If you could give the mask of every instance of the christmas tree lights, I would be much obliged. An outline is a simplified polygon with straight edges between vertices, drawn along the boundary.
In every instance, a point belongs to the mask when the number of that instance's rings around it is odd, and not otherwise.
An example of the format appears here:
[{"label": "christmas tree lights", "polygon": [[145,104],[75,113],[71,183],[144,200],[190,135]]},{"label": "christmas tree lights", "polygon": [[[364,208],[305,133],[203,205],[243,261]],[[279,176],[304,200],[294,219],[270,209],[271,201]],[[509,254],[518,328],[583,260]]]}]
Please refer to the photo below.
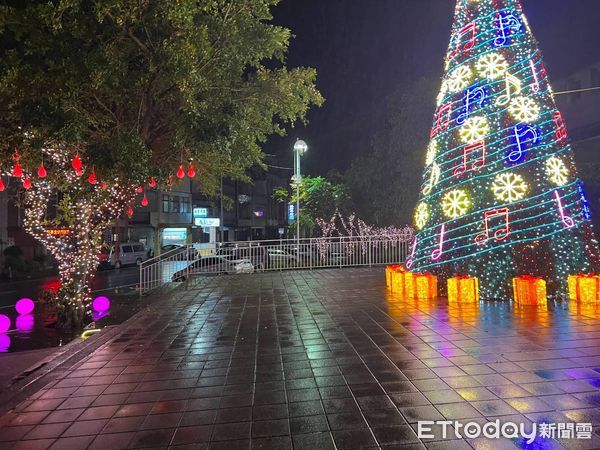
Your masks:
[{"label": "christmas tree lights", "polygon": [[546,69],[519,0],[458,0],[445,68],[432,129],[420,197],[415,212],[416,234],[407,263],[413,271],[433,273],[441,277],[440,282],[455,276],[478,277],[483,298],[501,298],[510,297],[513,278],[523,275],[539,276],[548,282],[549,292],[565,297],[568,276],[598,269],[598,250],[591,226],[589,205],[582,182],[578,179],[565,123],[555,104]]}]

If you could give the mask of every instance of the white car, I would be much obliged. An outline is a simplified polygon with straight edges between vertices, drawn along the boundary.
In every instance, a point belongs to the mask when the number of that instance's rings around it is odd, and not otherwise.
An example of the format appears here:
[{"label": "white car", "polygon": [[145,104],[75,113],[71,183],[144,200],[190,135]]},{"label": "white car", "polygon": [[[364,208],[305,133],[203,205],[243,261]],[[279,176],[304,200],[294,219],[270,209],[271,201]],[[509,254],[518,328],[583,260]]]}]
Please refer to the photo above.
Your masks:
[{"label": "white car", "polygon": [[185,281],[189,275],[200,274],[223,274],[254,273],[254,267],[249,259],[243,259],[231,260],[226,256],[216,255],[214,256],[207,256],[190,263],[187,267],[175,273],[172,277],[172,281]]}]

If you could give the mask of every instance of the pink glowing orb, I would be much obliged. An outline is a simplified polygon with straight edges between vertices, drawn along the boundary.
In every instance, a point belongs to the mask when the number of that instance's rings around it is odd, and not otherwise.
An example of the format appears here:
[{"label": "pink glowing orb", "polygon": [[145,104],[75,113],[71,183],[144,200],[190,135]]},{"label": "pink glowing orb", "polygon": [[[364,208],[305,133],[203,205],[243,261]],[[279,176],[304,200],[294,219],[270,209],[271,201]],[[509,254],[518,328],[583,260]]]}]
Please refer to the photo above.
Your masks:
[{"label": "pink glowing orb", "polygon": [[17,329],[18,330],[22,332],[27,332],[32,330],[34,326],[34,319],[33,315],[29,314],[24,314],[26,315],[22,315],[18,316],[16,320],[15,325]]},{"label": "pink glowing orb", "polygon": [[107,297],[101,296],[96,298],[95,298],[92,303],[92,307],[95,312],[101,313],[106,312],[110,307],[110,301]]},{"label": "pink glowing orb", "polygon": [[10,337],[8,335],[4,334],[0,334],[0,353],[5,352],[7,352],[10,347],[11,343]]},{"label": "pink glowing orb", "polygon": [[17,311],[19,315],[24,315],[29,314],[33,311],[35,306],[34,303],[31,299],[27,298],[21,298],[16,304],[16,311]]},{"label": "pink glowing orb", "polygon": [[9,330],[11,325],[11,321],[10,320],[7,316],[0,314],[0,333],[3,333]]}]

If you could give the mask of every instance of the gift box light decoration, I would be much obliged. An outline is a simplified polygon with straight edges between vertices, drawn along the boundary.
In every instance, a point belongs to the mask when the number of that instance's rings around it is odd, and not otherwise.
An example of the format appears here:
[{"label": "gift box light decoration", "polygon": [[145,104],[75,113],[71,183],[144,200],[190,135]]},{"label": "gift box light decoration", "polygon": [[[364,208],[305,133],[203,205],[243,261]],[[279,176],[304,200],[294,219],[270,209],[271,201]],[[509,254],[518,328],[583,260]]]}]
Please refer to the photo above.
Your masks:
[{"label": "gift box light decoration", "polygon": [[520,305],[546,305],[547,301],[546,281],[540,277],[534,277],[529,275],[526,275],[513,278],[514,301]]},{"label": "gift box light decoration", "polygon": [[477,278],[465,276],[458,276],[447,279],[448,295],[448,301],[455,303],[471,303],[479,301],[479,282]]},{"label": "gift box light decoration", "polygon": [[521,267],[535,267],[537,273],[557,287],[557,293],[566,295],[568,274],[591,271],[600,264],[600,257],[590,221],[590,212],[584,189],[578,177],[565,123],[557,107],[542,56],[524,13],[520,0],[457,0],[451,37],[428,146],[424,153],[424,168],[420,194],[414,217],[417,233],[409,267],[416,272],[428,272],[449,277],[467,273],[478,278],[482,297],[505,298],[509,281],[521,273]]},{"label": "gift box light decoration", "polygon": [[571,275],[568,277],[569,297],[571,301],[592,304],[600,303],[600,276],[595,274],[579,274],[577,275]]},{"label": "gift box light decoration", "polygon": [[416,297],[420,299],[434,299],[437,295],[437,276],[427,273],[422,274],[415,274],[414,277],[416,288]]},{"label": "gift box light decoration", "polygon": [[416,280],[415,275],[411,272],[407,271],[403,273],[404,291],[404,295],[408,298],[415,298],[417,294]]},{"label": "gift box light decoration", "polygon": [[389,290],[393,290],[392,286],[393,280],[393,275],[396,270],[401,266],[397,265],[389,265],[391,266],[386,266],[385,270],[386,280],[386,286]]}]

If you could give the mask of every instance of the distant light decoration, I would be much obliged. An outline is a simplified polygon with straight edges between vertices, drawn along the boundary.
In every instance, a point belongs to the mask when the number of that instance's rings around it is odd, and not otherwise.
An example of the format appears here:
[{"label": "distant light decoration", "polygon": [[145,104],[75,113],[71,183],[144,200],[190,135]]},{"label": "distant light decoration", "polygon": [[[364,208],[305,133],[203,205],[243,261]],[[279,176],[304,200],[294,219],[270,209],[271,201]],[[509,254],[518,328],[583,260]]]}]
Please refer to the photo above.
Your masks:
[{"label": "distant light decoration", "polygon": [[471,68],[467,65],[461,65],[451,72],[447,78],[446,83],[448,90],[452,93],[456,93],[464,89],[469,86],[471,80],[473,75]]},{"label": "distant light decoration", "polygon": [[465,121],[464,125],[460,128],[459,133],[462,142],[466,144],[473,144],[484,139],[488,135],[490,131],[490,127],[487,118],[479,116],[475,117],[471,117]]},{"label": "distant light decoration", "polygon": [[0,333],[3,333],[9,330],[11,326],[11,320],[6,315],[0,314]]},{"label": "distant light decoration", "polygon": [[5,334],[0,334],[0,352],[2,353],[7,352],[10,348],[11,344],[11,340],[9,336]]},{"label": "distant light decoration", "polygon": [[448,191],[442,198],[441,208],[444,214],[447,218],[454,219],[458,218],[467,213],[471,206],[471,201],[466,191],[459,189]]},{"label": "distant light decoration", "polygon": [[29,314],[34,310],[35,306],[34,302],[31,299],[27,298],[23,298],[19,300],[18,300],[15,306],[15,308],[18,314],[22,315]]},{"label": "distant light decoration", "polygon": [[49,235],[54,236],[67,236],[70,234],[70,230],[68,229],[46,229],[46,233]]},{"label": "distant light decoration", "polygon": [[420,203],[417,207],[415,214],[415,225],[418,230],[423,229],[427,222],[429,218],[429,208],[427,203]]},{"label": "distant light decoration", "polygon": [[110,308],[110,301],[107,297],[103,296],[99,296],[94,299],[92,303],[92,308],[95,312],[99,313],[103,313],[109,310]]},{"label": "distant light decoration", "polygon": [[6,188],[5,184],[3,182],[1,174],[0,177],[0,192],[3,192]]},{"label": "distant light decoration", "polygon": [[479,58],[476,64],[476,69],[481,76],[493,80],[500,79],[505,75],[509,65],[505,57],[498,53],[494,52],[486,54]]},{"label": "distant light decoration", "polygon": [[520,122],[527,123],[531,123],[539,118],[540,109],[534,100],[527,97],[517,97],[512,100],[508,109],[511,116],[516,120]]},{"label": "distant light decoration", "polygon": [[496,198],[502,202],[511,203],[523,199],[528,191],[528,186],[521,175],[508,172],[497,175],[494,180],[492,186],[492,190]]},{"label": "distant light decoration", "polygon": [[438,149],[438,145],[437,141],[435,139],[431,140],[429,145],[428,148],[426,156],[426,165],[431,165],[434,161],[437,154]]},{"label": "distant light decoration", "polygon": [[15,322],[15,326],[17,330],[23,332],[27,332],[31,331],[34,327],[35,321],[33,314],[24,314],[26,315],[21,315],[17,317]]},{"label": "distant light decoration", "polygon": [[156,177],[151,177],[151,179],[149,183],[149,187],[151,188],[155,188],[157,186],[157,182],[155,178]]},{"label": "distant light decoration", "polygon": [[545,166],[547,175],[549,180],[554,184],[558,186],[564,186],[568,181],[569,171],[564,162],[560,158],[553,156],[546,160]]}]

